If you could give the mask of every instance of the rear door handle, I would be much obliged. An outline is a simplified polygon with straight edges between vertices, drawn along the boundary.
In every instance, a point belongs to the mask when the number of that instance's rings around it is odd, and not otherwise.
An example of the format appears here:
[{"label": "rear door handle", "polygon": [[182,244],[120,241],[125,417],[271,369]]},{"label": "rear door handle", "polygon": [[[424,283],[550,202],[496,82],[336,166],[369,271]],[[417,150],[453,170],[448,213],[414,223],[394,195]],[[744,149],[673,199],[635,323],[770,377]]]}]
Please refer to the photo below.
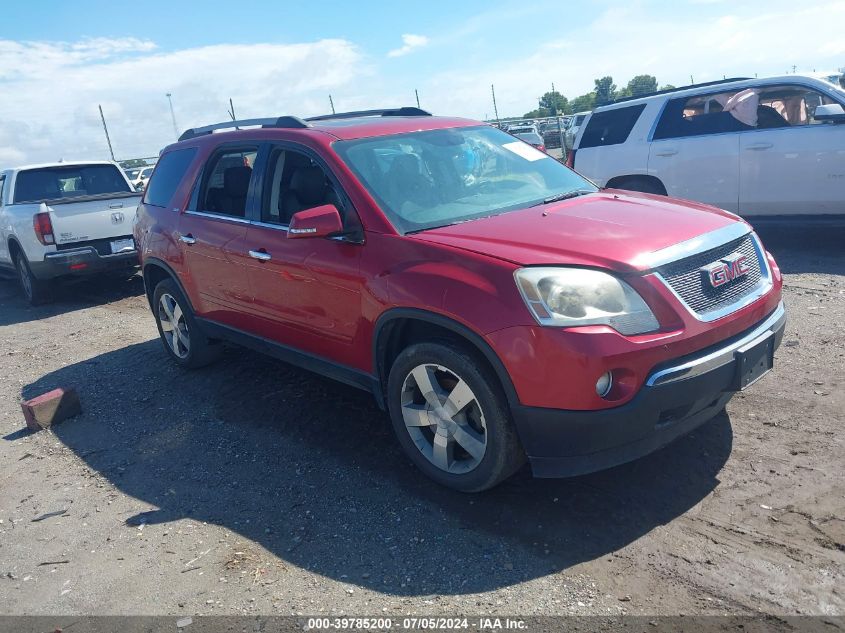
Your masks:
[{"label": "rear door handle", "polygon": [[751,144],[746,147],[747,150],[756,150],[756,151],[768,149],[773,147],[773,144],[768,142],[763,142],[759,143]]},{"label": "rear door handle", "polygon": [[264,250],[249,250],[249,256],[260,261],[268,261],[272,259],[272,256]]},{"label": "rear door handle", "polygon": [[184,243],[190,245],[195,244],[196,240],[190,233],[186,235],[180,235],[179,240]]},{"label": "rear door handle", "polygon": [[656,156],[665,157],[667,157],[675,155],[678,153],[678,149],[665,149],[656,152]]}]

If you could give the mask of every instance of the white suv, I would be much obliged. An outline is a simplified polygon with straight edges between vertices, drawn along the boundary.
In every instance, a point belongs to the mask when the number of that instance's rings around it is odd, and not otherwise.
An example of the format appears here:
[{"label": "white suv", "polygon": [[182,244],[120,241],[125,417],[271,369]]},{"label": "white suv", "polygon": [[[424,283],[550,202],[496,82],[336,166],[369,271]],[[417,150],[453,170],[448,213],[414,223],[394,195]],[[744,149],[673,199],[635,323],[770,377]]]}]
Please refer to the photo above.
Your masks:
[{"label": "white suv", "polygon": [[845,207],[845,91],[825,81],[797,75],[759,79],[732,79],[665,91],[619,101],[594,110],[579,130],[569,164],[601,186],[662,194],[704,202],[749,217],[797,215],[844,215]]}]

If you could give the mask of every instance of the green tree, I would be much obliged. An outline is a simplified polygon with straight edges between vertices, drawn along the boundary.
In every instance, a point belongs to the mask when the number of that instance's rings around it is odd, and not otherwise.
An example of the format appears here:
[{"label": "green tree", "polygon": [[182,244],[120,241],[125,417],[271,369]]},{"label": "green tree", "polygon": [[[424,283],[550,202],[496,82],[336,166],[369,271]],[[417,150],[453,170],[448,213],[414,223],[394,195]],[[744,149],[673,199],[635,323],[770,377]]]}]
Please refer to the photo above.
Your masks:
[{"label": "green tree", "polygon": [[677,87],[671,84],[665,84],[658,89],[661,90],[671,90],[676,88]]},{"label": "green tree", "polygon": [[637,75],[628,82],[626,91],[628,96],[636,97],[637,96],[657,91],[657,78],[651,75],[646,74],[642,75]]},{"label": "green tree", "polygon": [[606,76],[595,80],[595,106],[598,107],[610,103],[615,99],[616,87],[611,76]]},{"label": "green tree", "polygon": [[558,91],[546,92],[539,100],[539,109],[545,109],[550,111],[551,115],[561,115],[569,113],[569,102],[567,98]]},{"label": "green tree", "polygon": [[569,104],[572,113],[592,110],[596,104],[596,92],[591,92],[584,95],[582,95],[570,101]]},{"label": "green tree", "polygon": [[119,162],[121,166],[125,169],[138,168],[147,166],[148,164],[145,160],[139,159],[130,159]]}]

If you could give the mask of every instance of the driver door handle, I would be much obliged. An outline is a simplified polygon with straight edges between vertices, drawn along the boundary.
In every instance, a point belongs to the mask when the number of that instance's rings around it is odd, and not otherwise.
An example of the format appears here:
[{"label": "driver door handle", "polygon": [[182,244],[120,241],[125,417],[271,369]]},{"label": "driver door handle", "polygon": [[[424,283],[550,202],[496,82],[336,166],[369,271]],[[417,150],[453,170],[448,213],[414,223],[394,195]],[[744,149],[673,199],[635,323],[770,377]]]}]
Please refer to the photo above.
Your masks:
[{"label": "driver door handle", "polygon": [[179,236],[179,240],[184,243],[190,245],[195,244],[196,240],[190,233],[188,234]]},{"label": "driver door handle", "polygon": [[272,259],[272,256],[264,250],[249,250],[249,256],[260,261],[268,261]]},{"label": "driver door handle", "polygon": [[655,156],[666,157],[675,155],[679,152],[677,149],[671,149],[667,148],[667,149],[657,151]]},{"label": "driver door handle", "polygon": [[761,142],[759,143],[751,144],[746,147],[747,150],[764,150],[773,147],[773,144],[769,142]]}]

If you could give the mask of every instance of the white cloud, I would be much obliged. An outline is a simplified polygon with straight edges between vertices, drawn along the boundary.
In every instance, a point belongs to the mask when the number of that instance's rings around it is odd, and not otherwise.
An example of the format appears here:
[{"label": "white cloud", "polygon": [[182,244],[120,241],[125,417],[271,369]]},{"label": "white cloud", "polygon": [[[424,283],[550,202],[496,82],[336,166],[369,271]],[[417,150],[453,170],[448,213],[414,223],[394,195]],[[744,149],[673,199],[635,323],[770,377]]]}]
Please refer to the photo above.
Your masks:
[{"label": "white cloud", "polygon": [[428,37],[422,35],[408,34],[402,34],[403,47],[392,50],[388,52],[388,57],[398,57],[406,55],[413,51],[425,46],[429,43]]},{"label": "white cloud", "polygon": [[129,38],[85,40],[73,43],[0,41],[0,88],[5,96],[0,102],[0,168],[31,161],[109,157],[97,104],[103,107],[117,159],[155,155],[165,144],[175,141],[166,94],[171,92],[180,130],[227,119],[228,97],[233,99],[237,115],[242,118],[291,114],[321,114],[329,109],[328,95],[372,73],[359,49],[347,40],[331,39],[299,44],[218,45],[158,53],[153,42]]},{"label": "white cloud", "polygon": [[431,111],[480,117],[493,114],[490,85],[495,84],[500,116],[519,115],[536,107],[538,97],[549,90],[553,81],[557,90],[571,98],[593,89],[593,79],[610,74],[620,87],[637,74],[648,73],[656,76],[660,84],[684,85],[690,82],[690,75],[697,82],[720,79],[724,76],[769,76],[791,72],[794,63],[799,72],[841,67],[844,62],[839,55],[842,48],[841,24],[845,21],[845,2],[835,1],[798,8],[793,2],[772,0],[762,12],[759,6],[733,5],[719,17],[692,17],[642,5],[609,8],[585,27],[567,32],[565,38],[542,41],[521,55],[515,54],[505,62],[493,61],[467,66],[458,64],[419,83],[421,99]]}]

